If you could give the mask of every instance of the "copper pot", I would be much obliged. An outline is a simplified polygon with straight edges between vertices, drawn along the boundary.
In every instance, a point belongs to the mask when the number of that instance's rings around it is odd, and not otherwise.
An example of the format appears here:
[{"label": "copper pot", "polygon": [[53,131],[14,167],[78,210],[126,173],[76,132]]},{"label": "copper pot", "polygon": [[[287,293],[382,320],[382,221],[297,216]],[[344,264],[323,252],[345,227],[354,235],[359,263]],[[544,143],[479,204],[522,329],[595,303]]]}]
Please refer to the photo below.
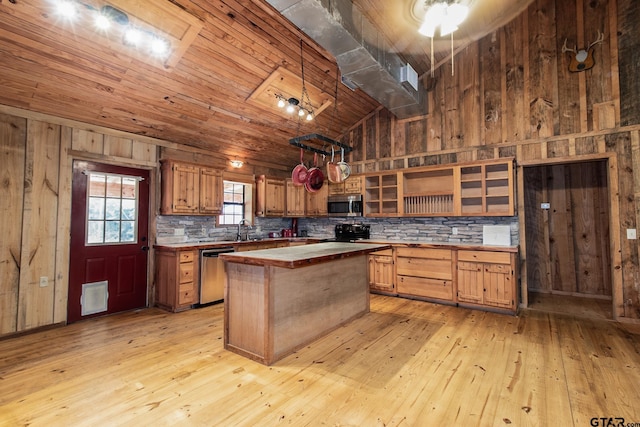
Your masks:
[{"label": "copper pot", "polygon": [[338,165],[334,161],[334,148],[332,145],[331,152],[331,160],[326,164],[327,176],[329,182],[334,183],[342,183],[341,175],[341,171]]}]

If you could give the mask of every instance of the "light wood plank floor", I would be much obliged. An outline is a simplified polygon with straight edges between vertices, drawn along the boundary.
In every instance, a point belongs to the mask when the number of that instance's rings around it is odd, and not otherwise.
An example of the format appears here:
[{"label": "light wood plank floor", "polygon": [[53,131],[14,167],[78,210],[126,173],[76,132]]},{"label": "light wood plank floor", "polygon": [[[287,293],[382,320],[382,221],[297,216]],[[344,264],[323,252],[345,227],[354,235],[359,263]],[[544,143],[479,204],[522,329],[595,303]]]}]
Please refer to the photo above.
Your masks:
[{"label": "light wood plank floor", "polygon": [[612,299],[593,298],[586,296],[575,296],[554,294],[537,292],[529,292],[529,309],[542,311],[546,312],[561,313],[583,317],[612,320]]},{"label": "light wood plank floor", "polygon": [[0,341],[0,425],[61,426],[151,425],[238,426],[459,426],[589,426],[591,417],[624,417],[626,422],[640,423],[640,326],[528,310],[516,317],[402,299],[372,295],[370,312],[268,368],[222,349],[223,307],[218,305],[176,314],[150,309],[90,320],[64,327]]}]

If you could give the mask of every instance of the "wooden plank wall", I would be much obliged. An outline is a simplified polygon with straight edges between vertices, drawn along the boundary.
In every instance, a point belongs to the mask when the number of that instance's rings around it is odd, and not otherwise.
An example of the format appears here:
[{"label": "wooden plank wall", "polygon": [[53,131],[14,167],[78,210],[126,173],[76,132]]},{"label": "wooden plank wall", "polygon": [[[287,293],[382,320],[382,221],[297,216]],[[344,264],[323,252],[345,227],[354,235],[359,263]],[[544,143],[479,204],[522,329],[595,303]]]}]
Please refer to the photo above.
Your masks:
[{"label": "wooden plank wall", "polygon": [[[354,147],[349,160],[355,173],[514,156],[517,162],[545,164],[606,157],[614,171],[619,192],[609,198],[619,200],[619,206],[610,207],[617,229],[611,230],[610,243],[619,250],[612,255],[614,283],[620,291],[613,290],[616,316],[640,319],[640,302],[638,248],[637,241],[626,239],[626,228],[636,228],[640,220],[637,198],[640,194],[639,161],[640,149],[633,150],[640,123],[638,61],[640,2],[632,0],[535,0],[526,11],[502,28],[466,48],[454,57],[454,75],[449,62],[437,69],[434,76],[422,76],[429,101],[429,113],[424,116],[398,120],[381,109],[352,128],[343,139]],[[595,66],[586,72],[569,72],[570,52],[562,52],[565,40],[568,48],[583,49],[596,39],[599,32],[604,34],[603,42],[594,46]],[[390,139],[363,140],[363,135],[379,133],[381,129],[391,129]],[[526,253],[522,253],[523,273],[526,274]],[[534,262],[539,254],[529,254]]]},{"label": "wooden plank wall", "polygon": [[[0,179],[3,196],[0,200],[0,210],[3,220],[0,225],[1,244],[0,257],[0,335],[18,332],[66,321],[69,257],[69,242],[72,162],[73,158],[82,158],[110,163],[134,165],[145,168],[156,168],[158,147],[148,140],[142,141],[126,137],[121,133],[108,134],[94,131],[89,128],[74,127],[57,123],[55,118],[50,121],[43,120],[43,116],[25,117],[0,112]],[[40,277],[47,277],[48,285],[40,287]]]},{"label": "wooden plank wall", "polygon": [[[609,249],[609,210],[606,160],[598,161],[528,167],[524,168],[524,180],[527,184],[524,191],[526,229],[528,289],[536,291],[608,297],[612,296],[611,277],[609,273],[610,258]],[[550,203],[551,208],[546,210],[539,208],[542,202]]]}]

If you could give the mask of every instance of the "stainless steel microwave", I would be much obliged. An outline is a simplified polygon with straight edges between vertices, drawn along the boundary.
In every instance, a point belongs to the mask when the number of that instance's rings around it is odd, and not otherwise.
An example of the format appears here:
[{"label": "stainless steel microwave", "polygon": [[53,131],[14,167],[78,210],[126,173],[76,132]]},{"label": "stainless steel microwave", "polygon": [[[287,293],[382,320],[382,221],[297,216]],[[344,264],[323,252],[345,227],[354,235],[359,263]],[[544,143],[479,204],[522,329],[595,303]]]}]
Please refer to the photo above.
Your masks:
[{"label": "stainless steel microwave", "polygon": [[334,196],[329,196],[328,201],[328,215],[336,217],[344,217],[363,216],[363,199],[362,195],[336,195]]}]

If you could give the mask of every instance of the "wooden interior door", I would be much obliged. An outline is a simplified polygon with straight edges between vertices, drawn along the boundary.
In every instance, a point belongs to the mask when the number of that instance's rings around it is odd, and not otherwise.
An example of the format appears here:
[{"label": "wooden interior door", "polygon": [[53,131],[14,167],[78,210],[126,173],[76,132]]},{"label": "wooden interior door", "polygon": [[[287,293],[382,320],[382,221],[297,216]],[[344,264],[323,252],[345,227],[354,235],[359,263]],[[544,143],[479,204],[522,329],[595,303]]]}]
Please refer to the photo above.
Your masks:
[{"label": "wooden interior door", "polygon": [[147,287],[149,192],[149,171],[80,161],[75,161],[73,167],[71,237],[68,308],[68,323],[87,318],[143,307],[147,305]]},{"label": "wooden interior door", "polygon": [[[612,293],[611,273],[611,260],[609,248],[609,224],[610,208],[608,203],[607,162],[603,160],[577,163],[524,167],[524,171],[527,272],[528,290],[571,295],[581,295],[610,297]],[[550,203],[548,209],[542,207],[542,203]]]}]

